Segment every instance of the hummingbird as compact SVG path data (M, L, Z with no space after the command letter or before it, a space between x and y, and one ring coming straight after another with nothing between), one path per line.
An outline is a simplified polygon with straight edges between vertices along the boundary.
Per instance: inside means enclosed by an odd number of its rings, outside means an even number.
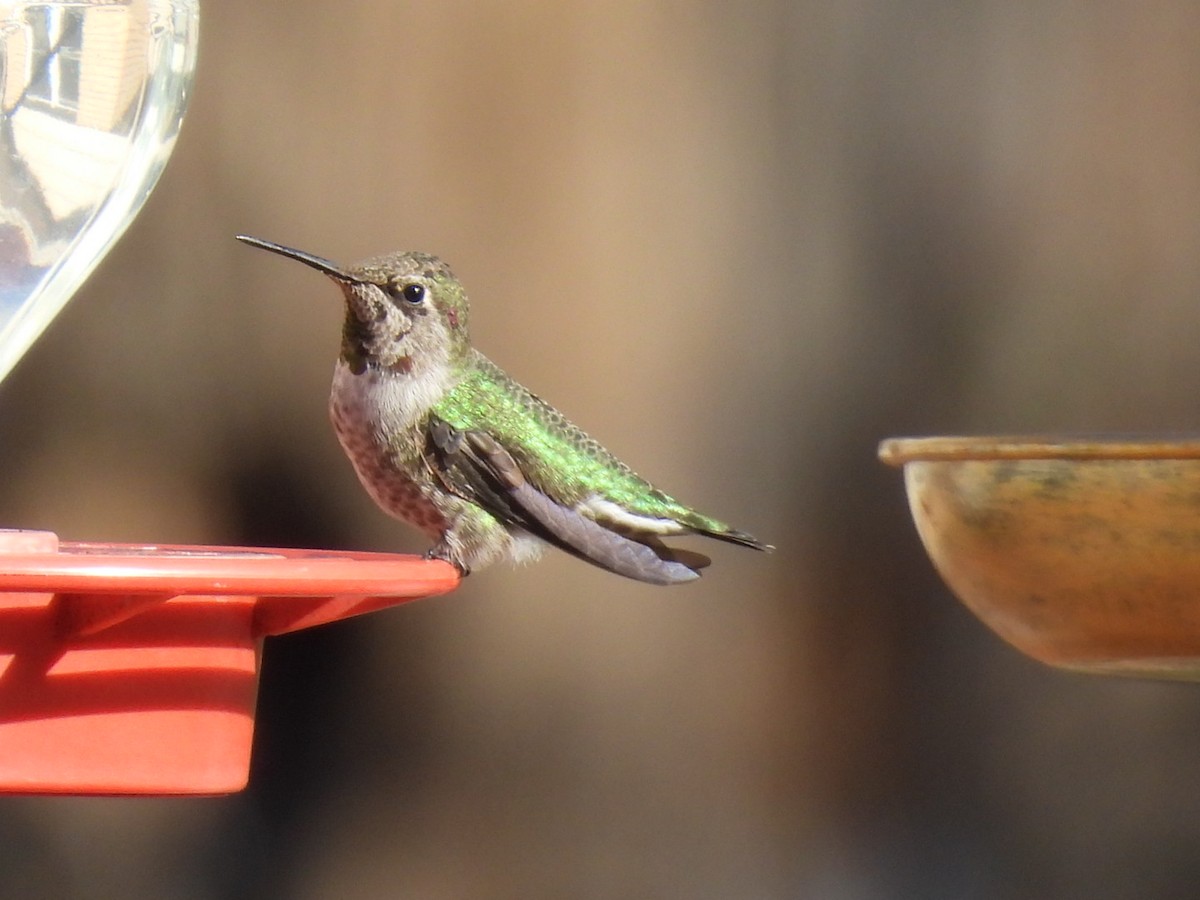
M536 395L527 390L471 345L468 329L469 301L461 284L441 259L421 252L393 252L344 267L309 253L244 234L237 240L306 264L329 277L341 289L345 306L340 355L335 366L328 410L336 435L368 494L385 512L421 530L436 543L425 556L450 562L464 575L500 560L518 563L535 559L548 544L611 572L645 582L664 585L694 581L710 560L701 554L663 544L663 536L697 534L764 551L774 549L750 535L684 505L646 481Z

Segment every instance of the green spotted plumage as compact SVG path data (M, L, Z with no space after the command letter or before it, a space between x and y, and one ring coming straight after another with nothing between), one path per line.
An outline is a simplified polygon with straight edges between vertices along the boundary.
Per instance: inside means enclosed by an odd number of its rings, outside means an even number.
M450 560L465 573L501 559L523 562L548 543L618 574L653 583L670 584L693 580L709 561L702 555L663 545L662 536L695 533L762 550L771 549L749 535L683 505L642 478L567 419L470 346L468 329L469 307L464 290L442 261L422 253L395 253L343 268L321 258L252 237L238 236L241 241L298 260L325 273L341 287L347 305L341 354L335 372L329 407L335 431L366 490L384 510L420 528L437 541L429 555Z
M726 537L736 534L728 525L690 509L637 475L632 469L551 406L513 380L485 356L476 353L462 380L432 409L436 415L460 431L475 427L474 423L486 422L486 430L514 456L526 478L542 492L552 492L558 502L572 506L595 494L641 516L673 519L697 532Z

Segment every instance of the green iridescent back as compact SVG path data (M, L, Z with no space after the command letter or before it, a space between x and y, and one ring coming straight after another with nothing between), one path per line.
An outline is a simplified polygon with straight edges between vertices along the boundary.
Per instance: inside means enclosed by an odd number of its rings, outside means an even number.
M552 407L516 383L486 357L474 350L463 380L432 409L435 414L457 430L469 430L486 421L488 432L514 457L530 485L570 506L596 494L637 515L673 519L697 531L722 533L730 530L724 523L692 511L642 478Z

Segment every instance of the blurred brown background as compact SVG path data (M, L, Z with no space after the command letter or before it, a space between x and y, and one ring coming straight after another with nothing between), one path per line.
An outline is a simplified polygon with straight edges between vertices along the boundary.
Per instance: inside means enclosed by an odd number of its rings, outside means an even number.
M475 343L660 485L778 545L772 557L722 547L702 584L673 592L636 585L556 554L532 569L481 571L453 595L267 643L252 788L220 800L0 800L0 897L311 898L1125 898L1193 897L1200 872L1200 689L1074 677L1044 669L1001 644L956 603L931 571L908 520L899 475L874 461L877 440L898 433L1196 429L1200 317L1200 8L1185 2L875 3L246 2L203 0L199 79L177 152L139 220L0 390L0 521L80 539L271 544L421 551L421 539L377 511L359 488L328 427L324 403L341 320L335 290L312 272L236 244L244 231L345 261L405 246L449 259L473 296Z

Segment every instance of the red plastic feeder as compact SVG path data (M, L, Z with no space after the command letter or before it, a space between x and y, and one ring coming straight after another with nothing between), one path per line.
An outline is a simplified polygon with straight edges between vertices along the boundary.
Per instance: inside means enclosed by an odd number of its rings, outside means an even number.
M244 789L248 778L259 665L263 638L451 591L459 584L459 572L447 563L402 555L279 549L62 543L50 532L0 531L0 792L75 794L224 794Z

